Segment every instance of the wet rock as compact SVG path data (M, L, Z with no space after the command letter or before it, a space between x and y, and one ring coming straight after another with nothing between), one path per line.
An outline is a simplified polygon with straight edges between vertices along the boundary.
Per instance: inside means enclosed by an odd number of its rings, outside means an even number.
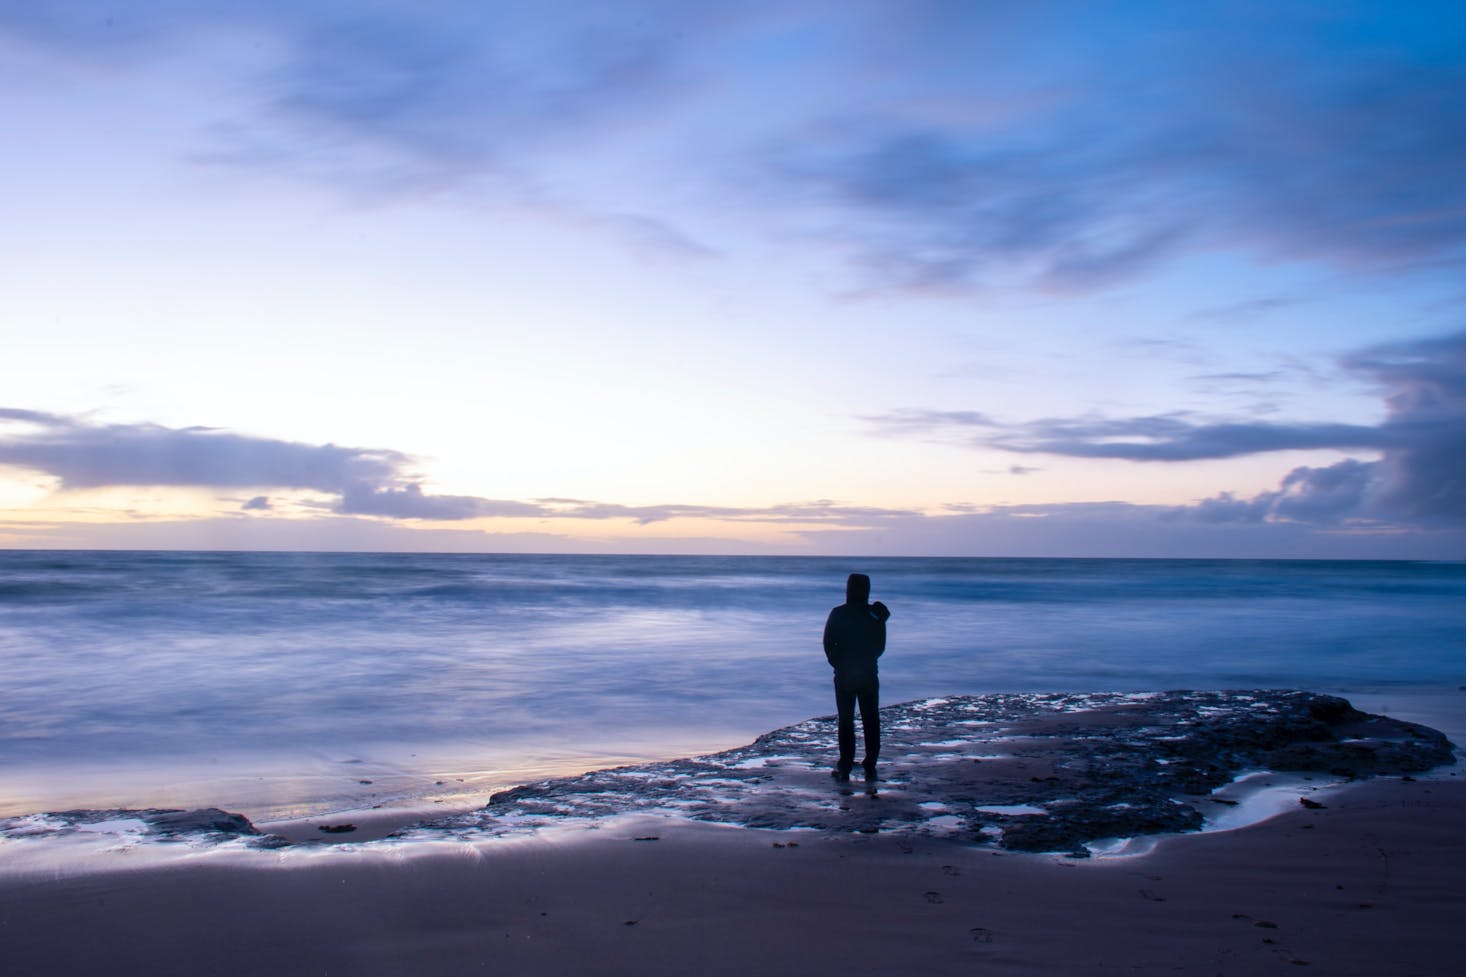
M144 833L161 841L199 841L214 843L240 838L264 845L272 836L263 835L245 816L213 808L189 810L173 809L81 809L47 813L18 818L0 819L0 837L15 836L63 835L85 830L95 830L110 823L136 822L144 826Z
M1204 821L1196 803L1246 769L1314 772L1348 778L1422 771L1455 761L1446 737L1429 728L1360 712L1343 698L1296 691L1257 691L954 696L910 702L883 708L882 790L861 795L828 777L835 741L834 716L825 716L764 734L747 746L707 756L617 768L519 786L493 795L486 809L426 824L437 831L501 834L569 818L597 819L625 813L645 813L774 829L811 828L834 833L942 835L1024 851L1078 852L1091 840L1198 829Z
M143 818L155 833L171 837L207 835L217 838L255 837L262 835L247 818L241 815L214 808L186 811L157 811Z

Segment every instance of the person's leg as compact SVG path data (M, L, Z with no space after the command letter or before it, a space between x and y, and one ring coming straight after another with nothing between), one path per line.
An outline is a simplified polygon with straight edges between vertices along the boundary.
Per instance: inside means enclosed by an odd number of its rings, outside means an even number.
M854 764L855 741L854 718L856 703L856 693L841 682L837 675L834 682L837 711L837 721L839 757L836 770L837 774L843 777L847 777Z
M858 689L858 698L865 744L865 755L862 764L868 778L874 775L880 750L879 684L877 679L872 678Z

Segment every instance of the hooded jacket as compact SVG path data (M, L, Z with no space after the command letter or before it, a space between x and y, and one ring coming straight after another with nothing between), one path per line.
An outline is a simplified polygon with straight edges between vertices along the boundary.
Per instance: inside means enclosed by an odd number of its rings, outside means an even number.
M823 632L823 644L826 657L838 677L847 679L876 678L878 673L877 659L885 652L886 622L891 613L882 602L866 603L869 592L869 580L862 575L853 573L847 587L847 601L830 612Z

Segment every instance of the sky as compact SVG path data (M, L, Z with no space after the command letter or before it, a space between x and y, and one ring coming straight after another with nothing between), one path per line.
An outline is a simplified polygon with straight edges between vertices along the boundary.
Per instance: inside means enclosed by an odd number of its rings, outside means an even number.
M744 3L394 0L0 0L0 547L421 551L1466 559L1466 8L1456 2L1081 3L786 0Z

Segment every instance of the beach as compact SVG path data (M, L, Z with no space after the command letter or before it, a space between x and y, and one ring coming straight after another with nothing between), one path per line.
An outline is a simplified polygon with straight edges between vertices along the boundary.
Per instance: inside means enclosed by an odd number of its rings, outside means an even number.
M1360 712L1339 698L1302 692L950 696L888 707L892 759L880 780L842 784L805 747L830 734L830 717L818 717L717 754L586 772L501 791L484 807L425 818L418 810L377 810L256 825L223 811L72 811L0 822L0 948L11 972L27 974L273 975L626 974L1273 974L1310 966L1326 974L1446 975L1459 971L1466 786L1446 737L1427 727Z
M1459 970L1463 792L1450 742L1466 742L1460 657L1466 571L1461 565L1119 561L867 560L895 615L882 671L884 743L878 784L832 782L834 728L818 629L845 564L816 559L410 557L318 554L7 554L0 559L11 600L0 609L0 664L12 684L0 710L0 960L5 974L747 974L1198 973L1448 974Z
M408 856L334 853L316 864L203 864L0 881L0 936L8 972L18 974L280 975L617 974L1101 974L1106 973L1293 974L1301 967L1332 975L1443 975L1459 973L1466 874L1466 784L1448 775L1436 780L1387 779L1356 785L1330 795L1319 810L1302 808L1238 831L1170 837L1142 857L1087 861L976 849L953 841L824 835L634 820L571 836L519 841L489 849Z

